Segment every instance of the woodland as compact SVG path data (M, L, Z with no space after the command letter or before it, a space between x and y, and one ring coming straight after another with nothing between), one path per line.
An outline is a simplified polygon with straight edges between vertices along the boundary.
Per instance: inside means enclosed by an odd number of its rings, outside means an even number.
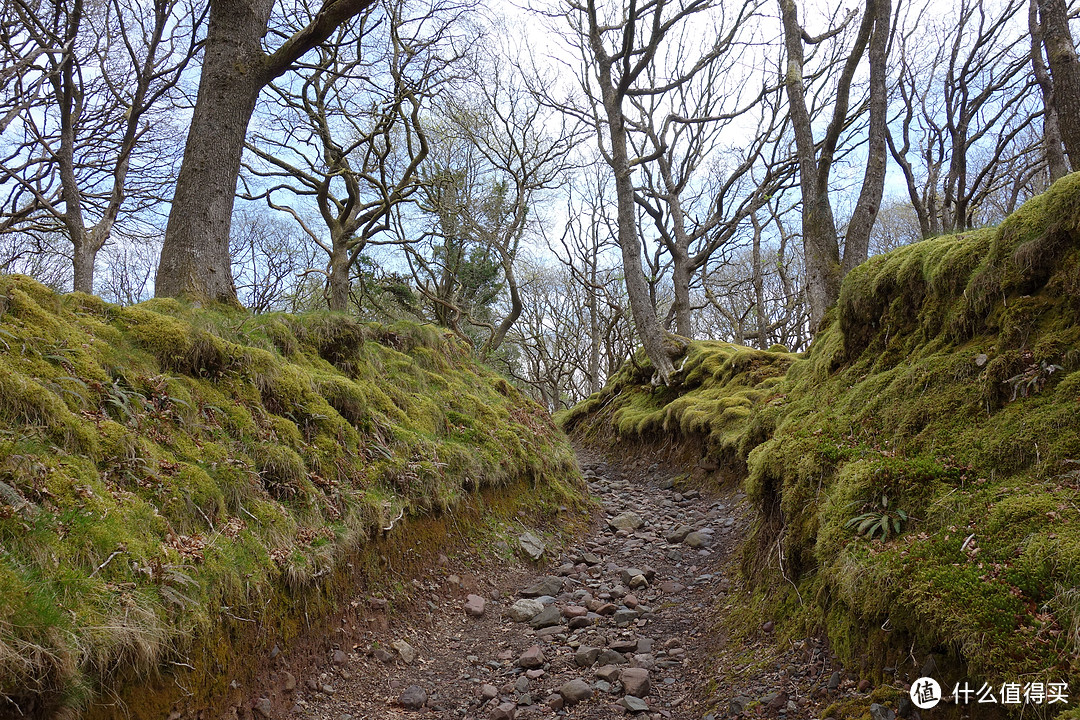
M340 1L323 3L85 2L41 3L15 0L4 7L0 85L0 268L126 305L158 296L236 303L254 312L327 308L374 320L412 319L449 328L554 411L568 407L599 389L640 342L664 383L673 370L665 334L803 350L837 298L841 279L867 257L920 239L994 224L1068 171L1079 151L1077 62L1068 6L1060 2L872 3L860 8L827 10L793 4L688 2L542 4L507 14L477 3Z
M134 687L154 709L225 696L248 679L230 657L271 650L249 622L291 641L350 601L357 584L377 581L392 556L421 567L440 546L444 522L488 543L494 522L535 522L551 541L582 530L593 512L573 447L675 453L703 489L738 483L754 514L740 549L749 610L779 612L778 637L825 635L840 658L876 680L910 656L937 653L944 673L1076 681L1080 643L1080 325L1080 98L1076 5L1062 0L865 0L850 8L792 0L564 0L517 6L462 0L5 0L0 30L0 701L34 716L87 709L101 695Z

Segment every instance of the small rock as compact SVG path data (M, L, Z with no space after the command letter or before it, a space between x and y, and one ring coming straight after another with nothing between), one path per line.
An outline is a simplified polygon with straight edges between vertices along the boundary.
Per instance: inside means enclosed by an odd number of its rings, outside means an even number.
M473 617L479 617L484 614L486 602L483 597L473 594L468 594L464 608L465 613Z
M840 682L840 675L839 671L834 671L830 678L828 682L828 689L831 691L835 691L838 689Z
M295 676L291 673L287 671L282 672L283 682L283 690L288 693L294 692L297 686L297 681Z
M538 645L533 645L520 655L517 661L518 666L526 669L542 667L545 661L545 657L542 651Z
M542 540L532 533L528 531L519 536L518 541L521 548L531 559L538 560L543 554L545 550L545 545Z
M480 689L482 697L484 701L495 699L499 694L498 688L490 684L483 684Z
M864 679L859 682L857 690L861 693L867 691L870 689L872 682L868 679Z
M630 531L639 529L644 523L643 519L636 513L632 511L628 511L619 514L609 521L609 525L612 529L619 530L626 530Z
M524 622L529 621L545 609L544 604L538 600L531 598L524 598L516 601L507 611L507 615L513 620L517 622Z
M629 712L633 713L649 711L649 706L645 701L635 696L627 695L620 699L617 703Z
M645 697L650 693L651 687L648 670L644 668L626 668L620 674L620 680L624 687L626 694L641 698Z
M345 665L348 661L348 657L346 653L339 649L335 649L332 656L332 661L334 665L339 666Z
M407 709L414 710L418 710L426 704L428 697L427 692L420 685L411 685L399 696L398 703Z
M377 648L373 650L373 655L380 661L387 664L393 662L395 656L388 651L382 648Z
M412 664L415 660L417 656L417 652L413 647L403 640L396 640L390 643L390 647L396 651L403 661L407 664Z
M988 360L988 356L983 353L979 353L975 358L975 362L976 366L981 368L987 364Z
M770 620L765 622L762 626L762 630L767 633L773 632L775 625L774 621Z
M611 683L616 681L618 678L620 673L620 669L617 665L603 665L595 671L595 676L601 680Z
M707 542L707 538L704 534L697 531L695 531L688 534L682 542L689 547L694 548L698 548L704 546Z
M875 703L870 706L870 715L872 720L895 720L896 714L889 708L876 703Z
M490 720L514 720L516 713L516 707L515 703L509 702L499 704L496 708L494 708L489 716Z
M534 598L542 596L553 596L557 595L561 592L563 584L563 579L557 576L546 576L533 585L519 593L521 596L528 598Z
M564 684L559 688L559 693L567 705L573 705L592 697L593 691L591 687L584 681L580 679L574 679Z
M549 605L532 618L528 623L532 628L537 630L558 625L561 621L562 617L560 610L554 605Z
M592 666L596 661L601 651L600 649L583 645L578 647L575 653L575 664L579 667L587 668Z
M558 712L563 709L565 702L562 696L557 693L553 693L552 695L549 695L545 702L551 710Z
M268 719L272 717L273 709L270 699L262 696L254 704L252 709L259 716Z

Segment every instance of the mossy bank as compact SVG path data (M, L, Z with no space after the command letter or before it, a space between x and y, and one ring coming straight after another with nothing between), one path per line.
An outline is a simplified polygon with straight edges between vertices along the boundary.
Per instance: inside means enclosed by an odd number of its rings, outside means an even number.
M485 503L530 510L553 525L569 525L582 511L582 486L572 452L545 412L502 379L471 360L467 347L427 325L363 325L341 314L257 315L159 300L124 309L80 293L60 296L24 276L5 276L0 285L0 713L84 711L102 694L146 679L168 686L170 673L196 672L206 693L215 692L214 669L227 666L230 642L249 652L276 640L269 628L296 633L298 612L307 624L343 605L359 577L372 580L380 565L374 538L389 534L380 547L393 549L395 533L438 546L431 521L459 510L464 522L485 523ZM253 618L263 630L258 641L244 635Z
M919 669L932 653L944 683L965 675L1000 687L1003 682L1069 681L1073 705L1080 697L1080 217L1080 174L1073 174L1025 205L998 227L931 239L871 259L846 277L839 301L807 353L766 352L714 342L693 342L672 388L652 388L650 368L640 359L563 419L565 429L584 438L673 438L693 445L722 470L740 475L757 509L756 530L745 546L743 573L756 584L760 608L785 615L787 633L825 630L848 665L876 682L900 682L883 668ZM1061 711L1061 704L1040 709L1044 716Z

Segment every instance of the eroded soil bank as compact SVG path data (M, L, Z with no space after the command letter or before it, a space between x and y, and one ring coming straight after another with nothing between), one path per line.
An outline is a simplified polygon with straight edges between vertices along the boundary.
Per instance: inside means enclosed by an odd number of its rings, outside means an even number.
M747 622L739 612L735 551L747 530L747 506L737 488L709 496L684 486L689 469L643 456L612 462L582 452L579 458L591 492L603 509L589 534L568 548L547 548L540 561L495 562L472 553L451 553L409 587L410 601L387 606L381 598L360 595L354 603L368 611L335 629L340 641L327 644L321 663L303 676L284 671L274 674L267 693L234 710L238 716L349 720L380 718L618 718L626 716L691 720L732 715L817 718L838 700L872 691L844 678L818 640L778 645L767 617L750 633L740 632L737 647L728 644L726 622Z

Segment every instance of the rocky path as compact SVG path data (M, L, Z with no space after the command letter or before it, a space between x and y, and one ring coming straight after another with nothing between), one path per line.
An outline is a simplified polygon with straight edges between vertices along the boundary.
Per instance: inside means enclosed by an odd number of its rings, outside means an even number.
M323 720L373 720L377 718L621 718L627 716L703 720L718 700L729 703L707 690L720 643L710 612L731 585L724 568L745 528L740 493L705 499L693 490L679 492L671 476L675 470L656 465L626 469L583 458L583 468L590 490L605 510L591 536L557 556L549 550L536 567L458 568L448 559L424 579L414 581L414 609L380 616L378 598L357 599L375 606L361 627L342 627L342 642L331 652L323 669L303 679L286 673L279 685L285 692L254 707L255 716L279 716L278 708L292 708L287 716ZM761 699L780 702L770 715L783 715L800 707L785 694Z

